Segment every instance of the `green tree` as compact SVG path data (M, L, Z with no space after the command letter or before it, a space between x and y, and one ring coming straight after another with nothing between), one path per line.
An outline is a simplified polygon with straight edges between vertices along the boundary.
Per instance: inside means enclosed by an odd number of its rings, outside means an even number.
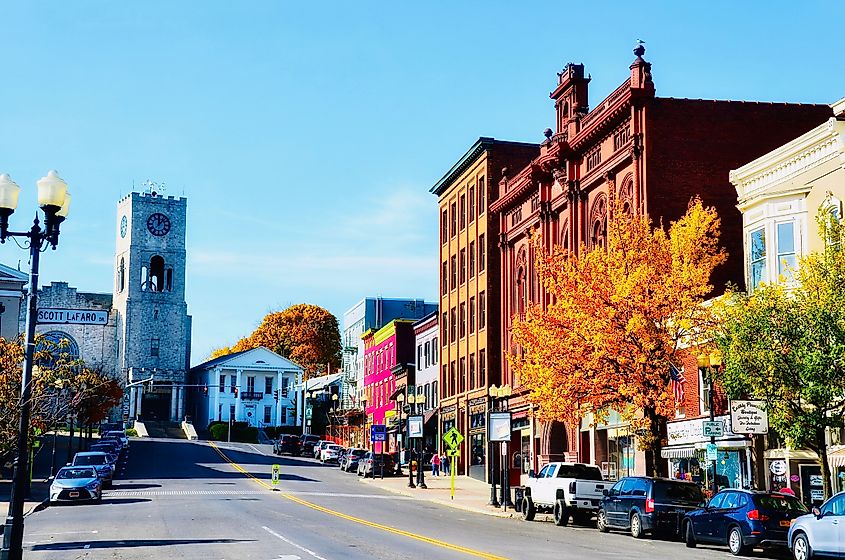
M817 219L822 237L826 241L824 250L801 259L794 273L796 282L761 285L750 294L732 293L718 305L716 311L721 320L714 330L712 337L724 355L725 366L720 375L722 384L730 398L757 397L767 402L769 422L792 448L809 448L817 453L823 476L825 498L831 495L826 439L827 428L842 428L845 411L845 254L842 250L842 242L845 238L845 227L831 212L821 211Z

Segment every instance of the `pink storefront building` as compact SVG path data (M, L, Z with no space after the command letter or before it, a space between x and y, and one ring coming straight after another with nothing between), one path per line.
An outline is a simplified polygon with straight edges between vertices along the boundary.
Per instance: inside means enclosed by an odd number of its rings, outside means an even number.
M413 320L396 319L378 330L368 330L361 336L364 341L364 382L367 422L365 433L369 436L371 426L381 424L387 425L389 434L387 445L383 450L379 443L372 444L375 452L398 452L402 439L396 436L401 432L400 414L395 398L399 392L406 393L408 384L413 384L415 359Z

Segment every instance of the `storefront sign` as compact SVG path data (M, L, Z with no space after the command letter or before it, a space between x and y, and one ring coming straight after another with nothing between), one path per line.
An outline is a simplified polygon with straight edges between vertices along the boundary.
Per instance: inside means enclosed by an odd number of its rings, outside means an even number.
M489 416L489 441L510 441L511 437L511 416L510 412L491 412Z
M790 480L793 482L798 482L800 481L800 477L798 474L794 474L790 476Z
M730 401L730 407L731 429L734 433L743 434L768 434L768 419L765 401L758 401L744 400L742 401Z
M811 489L811 499L813 502L822 501L824 500L824 494L823 490L817 489Z
M687 445L707 441L709 441L709 435L705 436L703 428L703 421L698 419L667 423L667 437L669 446L680 445ZM723 424L722 436L717 436L717 439L729 439L738 437L728 429L727 423L728 417L726 416L715 417L714 421Z
M770 465L770 469L771 473L780 476L784 475L786 473L787 469L786 461L782 460L775 460L777 461L772 461Z

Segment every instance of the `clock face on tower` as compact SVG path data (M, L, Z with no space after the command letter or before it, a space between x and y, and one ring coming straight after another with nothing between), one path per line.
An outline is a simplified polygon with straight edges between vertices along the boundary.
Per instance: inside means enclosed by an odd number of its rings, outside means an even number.
M151 233L156 236L164 236L170 231L171 223L168 217L161 213L152 213L147 220L147 227L150 232Z
M120 234L121 238L125 238L126 234L127 234L128 222L127 216L123 215L121 219L120 224Z

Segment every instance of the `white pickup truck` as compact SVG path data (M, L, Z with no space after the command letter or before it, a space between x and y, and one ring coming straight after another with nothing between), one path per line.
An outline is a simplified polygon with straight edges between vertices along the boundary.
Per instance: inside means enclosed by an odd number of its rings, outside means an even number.
M525 486L522 507L523 520L529 521L533 520L537 512L553 512L555 524L561 526L567 525L571 516L577 524L587 524L598 509L603 496L604 489L612 487L613 483L604 481L598 466L581 463L552 462L545 465L537 475L529 471L529 480Z

